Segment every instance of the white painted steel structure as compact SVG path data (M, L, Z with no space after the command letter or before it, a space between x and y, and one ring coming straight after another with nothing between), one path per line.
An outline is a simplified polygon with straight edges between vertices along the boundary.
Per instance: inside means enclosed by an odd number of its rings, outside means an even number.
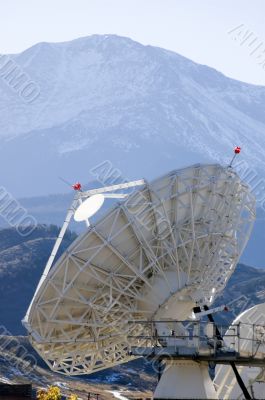
M152 182L138 181L142 187L130 194L128 198L113 208L100 220L75 241L51 269L47 269L39 285L24 321L32 344L53 371L70 375L85 374L131 360L128 352L131 346L140 346L142 341L132 342L129 337L141 335L141 325L127 322L138 320L188 319L195 304L210 304L217 293L223 290L249 237L255 217L255 201L248 188L231 168L215 165L197 165L172 172ZM80 198L86 197L84 193L77 193L72 209L72 214ZM105 188L93 190L91 194L104 193ZM161 336L168 328L165 323Z

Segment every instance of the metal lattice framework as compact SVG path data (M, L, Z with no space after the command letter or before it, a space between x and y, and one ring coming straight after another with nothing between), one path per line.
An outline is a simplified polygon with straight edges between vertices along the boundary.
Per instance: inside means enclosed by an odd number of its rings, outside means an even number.
M58 372L72 375L92 372L131 360L127 350L132 345L141 346L140 340L132 344L129 338L141 334L141 325L128 323L127 321L172 318L181 320L187 318L195 304L210 304L216 294L224 288L249 237L255 217L255 201L248 188L231 168L214 165L195 165L169 174L150 183L145 184L112 209L98 222L77 239L50 270L39 285L30 308L23 323L29 331L31 343L51 368Z

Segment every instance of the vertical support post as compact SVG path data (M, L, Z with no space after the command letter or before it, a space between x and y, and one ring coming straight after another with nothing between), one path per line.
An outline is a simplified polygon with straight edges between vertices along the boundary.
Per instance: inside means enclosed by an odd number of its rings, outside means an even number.
M238 325L238 329L237 333L238 337L238 353L240 353L240 349L241 341L240 335L241 331L240 332L241 324L240 326L241 322L239 322Z

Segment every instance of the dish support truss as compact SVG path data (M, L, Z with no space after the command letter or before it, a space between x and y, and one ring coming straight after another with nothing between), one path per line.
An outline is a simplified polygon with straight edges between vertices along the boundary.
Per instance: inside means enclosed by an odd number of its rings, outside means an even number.
M128 352L132 345L142 345L139 338L136 344L130 337L143 334L142 326L127 323L133 320L159 320L165 318L182 320L187 318L196 304L210 304L217 293L223 290L237 263L238 259L248 240L255 217L255 200L248 188L232 169L215 164L211 165L197 165L173 172L150 183L141 180L141 188L131 194L76 240L55 264L45 270L23 323L29 333L31 343L52 370L69 375L77 375L91 373L132 359ZM78 193L65 220L70 220L82 194Z

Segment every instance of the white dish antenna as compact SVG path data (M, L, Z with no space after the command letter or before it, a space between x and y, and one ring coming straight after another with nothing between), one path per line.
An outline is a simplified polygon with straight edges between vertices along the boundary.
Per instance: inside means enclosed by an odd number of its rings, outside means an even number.
M105 199L103 194L95 194L90 197L80 204L76 211L75 212L74 216L74 220L78 222L85 221L87 220L99 211L103 204Z
M246 310L239 315L233 322L224 336L225 344L247 358L265 360L265 303L262 303ZM223 399L239 399L243 398L241 389L238 384L230 365L218 365L216 368L216 374L214 382L216 387L218 398ZM265 373L264 366L240 366L240 375L250 393L254 394L254 399L264 399L265 389Z
M107 212L105 216L76 240L51 268L56 248L52 253L25 318L23 322L29 333L31 343L53 371L69 375L87 374L131 360L128 350L133 346L141 346L141 340L134 341L132 337L146 336L145 325L133 324L127 322L143 320L155 321L176 320L182 321L188 318L197 304L209 305L217 294L223 290L248 240L255 218L255 200L249 189L231 168L215 165L197 165L172 172L150 183L141 180L125 184L127 188L139 185L140 189L132 193L122 202ZM90 196L123 189L122 184L78 193L66 219L66 227L80 200ZM157 334L163 336L169 332L169 326L166 322L157 326ZM178 332L180 336L185 328L180 326ZM61 231L59 239L64 235Z

